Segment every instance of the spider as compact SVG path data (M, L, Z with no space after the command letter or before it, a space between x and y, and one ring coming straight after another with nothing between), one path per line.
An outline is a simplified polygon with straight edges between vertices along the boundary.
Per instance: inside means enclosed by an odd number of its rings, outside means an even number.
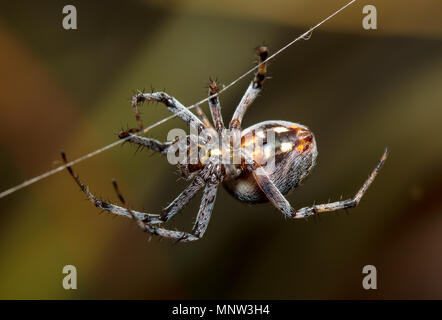
M133 210L128 207L114 179L112 184L123 206L104 202L91 193L86 185L82 183L71 167L67 165L67 170L91 202L98 208L111 213L133 219L142 230L152 235L174 239L179 242L189 242L202 238L207 228L215 201L218 186L221 182L229 193L239 200L248 203L256 203L269 201L288 218L304 218L321 213L356 207L381 168L387 157L386 148L378 164L353 198L335 202L310 206L295 210L284 196L292 189L298 186L314 167L317 154L317 148L314 135L308 128L300 124L284 121L264 121L241 131L241 123L248 108L256 98L262 89L263 83L266 78L268 50L263 46L257 49L259 60L259 67L234 113L229 125L229 130L236 130L240 133L242 147L251 142L273 147L274 167L272 171L265 167L270 157L261 149L252 154L240 149L240 161L234 164L217 161L211 155L231 156L232 148L223 149L207 147L207 140L197 138L196 148L209 156L192 164L178 163L178 167L182 175L191 182L185 190L180 194L159 214L144 213ZM223 122L218 94L219 90L215 81L210 80L209 85L209 103L213 126L198 106L196 115L191 112L175 98L164 92L138 93L133 96L131 101L138 127L120 132L119 138L136 145L167 155L178 144L177 140L162 143L156 140L136 135L143 127L138 108L139 102L154 101L162 103L171 111L199 132L206 131L209 137L221 137L226 128ZM204 189L202 199L193 229L190 233L166 229L162 225L180 212L197 193L200 189ZM267 134L274 134L274 140L266 144ZM62 159L67 164L66 156L62 151ZM188 135L187 139L195 139L193 135ZM187 146L187 152L190 153L192 147Z

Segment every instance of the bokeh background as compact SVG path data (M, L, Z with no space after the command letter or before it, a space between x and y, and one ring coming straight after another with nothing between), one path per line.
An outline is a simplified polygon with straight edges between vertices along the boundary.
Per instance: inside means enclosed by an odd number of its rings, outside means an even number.
M305 184L287 197L295 208L354 195L388 145L391 156L358 208L343 213L324 215L306 222L285 220L270 204L244 205L220 189L211 222L203 241L182 245L147 237L128 219L101 214L88 202L65 171L0 200L0 298L67 299L264 298L268 299L329 298L442 298L442 39L441 0L407 1L369 1L357 2L313 33L311 40L299 42L272 61L264 91L244 118L246 126L265 120L283 119L308 125L315 133L319 149L318 164ZM212 1L1 1L0 8L0 187L1 191L59 165L59 150L64 149L71 160L116 140L119 129L136 126L128 100L136 89L164 89L188 105L205 97L208 77L218 78L219 84L227 84L255 64L254 48L265 42L273 52L343 5L345 1L272 0ZM103 198L117 202L110 181L115 177L133 207L157 213L187 186L163 157L125 145L117 147L75 166L82 179ZM225 122L229 120L250 78L243 80L221 96ZM169 226L190 231L199 205L199 196ZM378 7L378 31L362 29L362 7L368 3ZM378 291L362 290L362 268L369 263L378 269ZM62 268L71 263L78 269L78 290L65 291L62 287ZM62 29L62 7L73 3L78 11L78 31ZM163 106L150 104L142 110L145 124L151 124L170 114ZM164 140L170 128L187 128L180 120L172 120L151 131L148 136Z

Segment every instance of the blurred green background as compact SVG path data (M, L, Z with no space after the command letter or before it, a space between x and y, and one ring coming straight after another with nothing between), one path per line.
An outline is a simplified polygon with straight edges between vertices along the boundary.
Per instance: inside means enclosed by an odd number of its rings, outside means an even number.
M308 41L299 42L272 61L264 91L245 117L245 127L263 120L287 120L305 124L315 132L319 150L318 164L305 184L287 197L295 208L354 195L388 145L391 157L359 206L346 213L324 215L308 222L287 220L269 204L248 206L237 201L220 189L211 222L203 241L181 245L146 237L130 220L97 213L65 171L0 200L0 298L64 299L139 298L252 298L282 299L309 298L442 298L442 39L441 0L357 2L317 30ZM188 106L205 97L208 77L218 78L219 84L227 84L255 64L254 48L265 42L273 52L343 5L346 1L203 1L2 1L0 5L0 191L61 164L58 151L63 148L71 160L116 140L119 129L136 126L128 100L136 89L164 89ZM110 181L115 177L133 208L157 213L187 186L163 157L125 145L117 147L75 166L82 179L103 198L117 202ZM221 96L225 122L229 120L250 78L245 79ZM199 196L168 226L189 231L199 205ZM368 3L378 7L378 31L362 29L362 7ZM61 286L63 265L74 264L78 271L78 290L65 291ZM362 290L362 268L369 263L378 269L378 291ZM62 29L62 7L73 3L78 11L78 31ZM169 114L162 105L148 105L142 110L145 124L151 124ZM163 141L170 129L187 126L175 118L147 134Z

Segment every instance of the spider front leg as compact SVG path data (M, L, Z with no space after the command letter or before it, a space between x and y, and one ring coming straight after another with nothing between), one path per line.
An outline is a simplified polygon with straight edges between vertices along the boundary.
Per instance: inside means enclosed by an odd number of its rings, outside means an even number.
M141 93L135 94L132 98L132 105L139 127L140 132L143 128L143 124L142 124L138 110L138 105L140 102L151 101L155 101L163 103L168 109L179 117L184 121L190 125L196 127L200 131L204 129L204 125L200 119L176 99L170 96L164 92L157 92L153 93Z
M208 183L205 188L197 218L191 233L180 231L176 231L154 226L138 219L137 218L130 208L128 208L124 199L115 181L113 181L114 188L120 200L125 207L129 215L135 220L137 224L143 231L153 235L157 235L166 238L177 240L179 242L188 242L197 240L201 238L205 232L209 223L215 200L218 183Z
M330 212L355 207L358 205L368 188L372 183L386 160L388 153L387 149L386 149L375 169L373 170L368 178L358 192L353 198L341 201L325 204L316 205L302 208L298 210L294 210L267 175L262 167L257 168L253 173L256 181L261 189L272 203L282 212L289 218L304 218L319 213Z
M257 52L259 56L259 66L258 71L255 75L254 80L250 84L235 111L230 124L230 129L240 129L241 127L242 120L248 108L253 102L256 98L262 89L262 85L266 77L267 68L264 62L268 56L268 49L263 46L258 48Z
M205 184L203 180L200 176L196 176L189 186L179 195L163 210L162 214L158 214L144 213L132 210L132 213L136 216L137 220L141 220L150 224L160 224L169 220L181 211ZM68 171L81 190L96 207L100 209L114 214L131 218L132 216L127 209L113 204L101 201L89 191L88 187L81 182L78 175L73 170L70 166L66 166ZM68 162L65 153L61 152L62 158L66 165ZM201 171L201 175L205 175L209 169L208 168Z
M199 105L198 104L195 108L195 110L199 118L203 123L205 126L207 128L212 131L214 130L214 128L207 117L203 110L201 109Z
M209 120L201 108L197 105L195 109L199 117L207 129L209 129L211 133L215 134L215 136L217 132L220 136L225 128L221 112L221 107L218 96L219 90L215 81L210 80L208 85L209 89L209 98L208 102L211 114L212 120L216 127L213 127Z
M129 129L119 133L119 139L126 139L127 142L135 144L141 147L147 148L162 154L166 155L169 147L174 143L172 142L167 142L163 143L157 140L140 136L134 135L139 130L135 129Z
M222 132L225 127L222 116L221 111L221 107L220 103L219 98L218 96L213 96L219 93L219 89L215 81L211 80L210 79L209 86L209 101L208 101L211 113L213 123L215 124L215 128L220 136Z
M130 218L133 216L127 212L126 208L121 207L116 205L99 200L96 196L89 191L88 187L81 182L78 175L76 175L71 167L67 166L67 170L81 190L87 197L89 201L93 203L96 207L100 209L114 214ZM136 220L150 221L150 223L162 223L162 220L159 219L160 215L156 214L152 214L135 211L132 211L132 214L138 219ZM61 151L61 155L64 162L66 165L68 162L65 153Z
M200 176L196 176L189 186L174 199L163 211L160 219L164 222L169 220L183 209L186 204L192 199L205 184L204 180Z

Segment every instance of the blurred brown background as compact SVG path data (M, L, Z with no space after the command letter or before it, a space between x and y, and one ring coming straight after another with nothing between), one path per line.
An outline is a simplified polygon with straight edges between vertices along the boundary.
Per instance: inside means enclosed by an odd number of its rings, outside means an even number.
M150 240L127 219L98 214L65 171L0 200L0 298L64 299L95 298L286 298L442 298L442 107L442 1L359 1L314 32L310 40L299 42L272 61L264 91L244 118L246 126L265 120L287 120L305 124L315 132L319 149L318 165L303 186L288 196L295 208L354 195L388 145L391 156L358 208L345 213L325 215L307 222L287 220L269 204L249 206L236 201L220 189L211 222L203 240L187 245L174 245L168 241ZM119 129L136 126L128 101L135 89L165 89L188 106L206 96L205 86L210 75L226 85L255 64L254 47L265 42L273 52L343 5L347 1L216 1L72 1L2 1L0 5L0 191L59 165L59 150L64 148L71 160L116 140ZM133 207L156 213L186 187L165 159L146 151L135 154L135 148L127 145L117 147L74 167L94 192L117 203L110 182L115 177ZM229 118L249 81L249 77L221 96L225 122ZM199 205L198 197L169 225L189 231ZM378 291L364 291L361 286L363 265L374 264L378 270ZM63 265L74 264L78 271L78 291L66 291L61 287ZM378 31L362 29L362 7L368 3L378 7ZM73 3L78 11L78 30L65 31L62 27L62 7ZM162 105L149 105L142 110L145 124L151 124L169 114ZM178 120L172 120L150 132L149 136L164 140L169 129L186 126Z

